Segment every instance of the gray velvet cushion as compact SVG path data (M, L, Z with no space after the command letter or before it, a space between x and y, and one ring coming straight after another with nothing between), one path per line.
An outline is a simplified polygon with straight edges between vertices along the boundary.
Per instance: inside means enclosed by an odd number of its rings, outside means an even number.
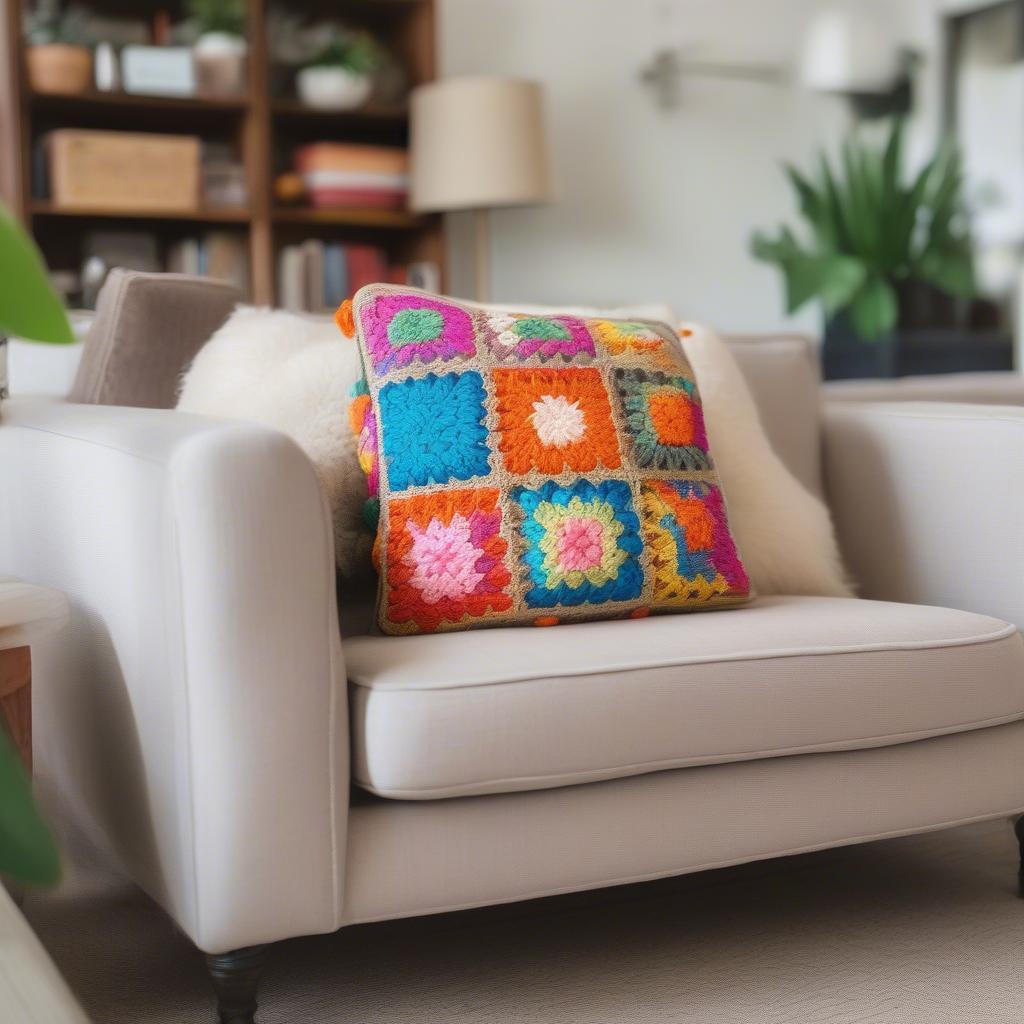
M82 357L69 397L71 402L155 408L174 408L180 377L202 345L225 321L242 296L233 285L214 279L113 269L99 294L96 316L85 341Z

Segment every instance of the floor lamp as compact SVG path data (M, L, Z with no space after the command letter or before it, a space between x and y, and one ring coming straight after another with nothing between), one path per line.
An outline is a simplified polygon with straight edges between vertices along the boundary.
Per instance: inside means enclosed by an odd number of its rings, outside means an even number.
M486 302L489 296L489 209L497 207L539 204L549 199L549 181L543 121L541 88L537 83L497 77L456 77L420 86L412 92L410 137L411 169L410 205L415 212L474 211L475 224L475 299Z

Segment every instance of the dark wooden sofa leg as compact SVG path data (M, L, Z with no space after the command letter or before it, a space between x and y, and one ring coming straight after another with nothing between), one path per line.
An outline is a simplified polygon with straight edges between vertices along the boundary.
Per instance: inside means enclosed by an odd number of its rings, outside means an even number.
M1018 896L1024 899L1024 815L1016 819L1014 823L1014 830L1018 842L1020 857L1018 869Z
M260 945L235 950L219 954L206 954L205 960L217 997L220 1024L254 1024L254 1015L257 1007L256 994L260 976L267 959L268 946Z

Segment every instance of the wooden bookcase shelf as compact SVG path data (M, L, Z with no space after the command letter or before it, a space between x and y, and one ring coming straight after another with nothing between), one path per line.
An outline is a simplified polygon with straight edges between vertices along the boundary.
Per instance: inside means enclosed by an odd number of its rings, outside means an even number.
M268 0L247 0L249 41L248 89L240 96L166 97L95 91L72 95L35 93L28 85L21 34L23 12L34 0L0 0L0 194L37 239L55 269L75 269L86 233L97 228L141 228L170 243L192 228L232 228L247 238L252 301L272 305L276 300L275 270L280 247L304 237L375 244L399 261L428 259L438 264L444 280L443 224L439 216L421 217L406 211L369 208L330 209L274 206L274 175L288 166L292 147L314 141L405 143L408 138L408 105L372 105L350 113L313 110L287 95L272 95L265 17ZM59 207L32 194L33 149L42 134L59 127L71 127L197 134L206 142L228 143L240 156L248 181L249 201L244 209L146 210ZM402 61L411 86L434 78L436 65L434 0L293 0L288 9L314 17L332 16L375 31ZM163 8L181 14L178 0L139 0L130 7L148 16ZM125 13L124 0L88 0L86 5L102 13Z
M411 230L426 229L430 223L428 219L400 210L365 208L286 208L273 209L272 218L275 222L313 226L322 225L334 225L358 227L369 227L394 230Z
M191 210L111 210L103 208L75 207L58 207L46 201L37 201L30 203L29 212L34 217L48 217L102 219L120 219L166 221L187 221L199 224L220 224L225 223L248 224L251 218L248 208L210 208Z
M43 110L54 113L71 115L87 110L141 109L150 112L162 112L171 111L202 115L213 114L237 116L246 111L249 105L248 96L172 97L141 95L119 92L105 92L95 90L80 94L38 93L29 92L28 97L30 106L35 110Z

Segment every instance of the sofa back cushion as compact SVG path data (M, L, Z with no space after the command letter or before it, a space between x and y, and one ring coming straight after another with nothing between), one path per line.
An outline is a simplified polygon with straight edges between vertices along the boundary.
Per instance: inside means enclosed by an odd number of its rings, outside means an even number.
M237 288L227 282L185 275L146 273L114 268L100 291L96 314L86 338L69 400L76 403L115 405L151 408L174 408L181 376L210 336L223 324L241 297Z
M821 388L819 359L814 341L805 335L730 335L726 340L743 373L755 400L766 435L785 465L813 495L823 495L821 460Z

